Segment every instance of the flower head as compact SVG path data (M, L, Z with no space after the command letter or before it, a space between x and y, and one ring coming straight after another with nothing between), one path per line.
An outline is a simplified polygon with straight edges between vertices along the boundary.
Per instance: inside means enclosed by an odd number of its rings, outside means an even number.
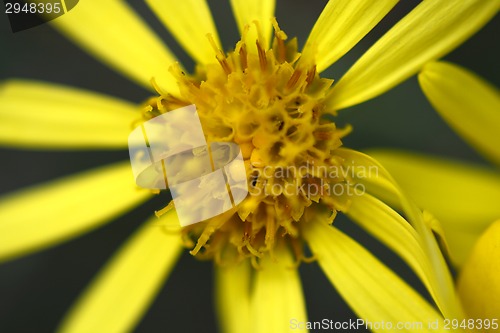
M327 169L341 169L341 159L334 151L342 145L341 139L350 129L338 129L334 122L324 117L328 113L325 101L333 80L319 78L315 65L303 60L297 50L296 40L287 43L287 37L274 19L275 34L272 48L268 48L258 38L255 42L256 52L245 42L248 25L241 41L236 44L235 50L225 54L219 50L211 35L207 36L213 47L217 62L200 67L194 75L188 75L177 65L170 69L179 83L180 93L178 97L160 92L160 96L151 99L144 109L143 118L148 119L185 105L195 104L208 142L232 141L240 145L245 162L251 193L237 208L235 212L214 218L204 224L187 227L182 230L189 245L192 234L199 239L191 253L203 257L215 257L221 261L221 250L230 251L229 246L243 257L260 257L267 252L273 251L276 236L296 243L294 248L300 251L299 221L305 219L306 210L313 210L320 201L330 207L333 215L338 209L336 202L345 202L347 198L338 198L332 194L330 188L335 185L344 186L345 180L339 175L330 179ZM255 21L257 30L260 22Z

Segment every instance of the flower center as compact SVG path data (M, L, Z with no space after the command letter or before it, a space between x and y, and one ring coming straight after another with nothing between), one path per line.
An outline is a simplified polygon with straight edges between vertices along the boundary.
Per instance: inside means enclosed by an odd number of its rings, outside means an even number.
M144 117L148 119L183 106L195 104L208 142L234 142L240 145L245 163L250 194L238 207L204 222L184 227L182 231L186 245L192 249L191 253L201 258L209 258L221 262L227 259L252 257L256 263L258 258L273 251L277 238L292 245L299 260L304 258L302 252L301 225L318 210L320 202L332 212L332 220L343 200L342 195L335 195L331 188L335 186L345 186L345 179L340 172L331 172L341 168L341 159L335 156L335 150L342 145L341 138L349 133L350 128L338 129L333 121L322 117L326 112L324 100L333 81L319 77L315 65L302 58L298 52L296 38L286 43L287 37L274 20L275 33L272 47L268 50L260 40L256 42L256 52L250 52L244 36L236 45L235 50L225 54L214 45L217 63L197 68L194 76L186 75L177 65L170 68L180 86L181 98L163 94L151 99L145 109Z

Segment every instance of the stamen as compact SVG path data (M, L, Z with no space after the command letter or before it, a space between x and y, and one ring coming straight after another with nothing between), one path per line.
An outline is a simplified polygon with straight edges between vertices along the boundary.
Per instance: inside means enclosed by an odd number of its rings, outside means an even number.
M190 251L190 254L194 256L198 254L202 247L206 245L209 240L211 235L216 231L216 229L212 227L206 227L202 235L199 237L196 245L194 249Z
M174 208L174 204L173 201L170 201L168 205L161 209L157 211L155 211L155 215L158 217L160 217L165 214L173 208Z
M275 38L277 45L277 50L278 60L281 64L282 63L286 61L286 51L285 40L288 38L286 34L280 29L277 21L275 17L274 19L273 17L272 22L275 32Z
M299 80L302 74L302 71L299 69L295 69L294 73L292 75L288 81L286 85L286 89L289 90L293 89L295 87Z
M216 43L212 35L208 34L206 35L212 47L216 53L216 58L227 75L231 74L232 71L223 52L218 48Z
M217 55L217 60L218 60L221 66L224 70L226 74L227 75L231 74L232 71L228 63L227 62L226 58L219 58Z
M307 72L306 83L307 81L307 86L310 86L314 79L316 74L316 65L315 65Z
M160 95L166 95L169 93L167 92L162 90L157 83L155 78L153 77L151 77L150 82L156 92Z
M245 71L246 68L247 70L248 64L246 44L244 43L242 43L239 52L240 58L240 62L242 67L242 71Z
M257 39L256 44L257 48L259 57L260 67L263 72L265 72L267 68L267 60L265 51L258 40Z

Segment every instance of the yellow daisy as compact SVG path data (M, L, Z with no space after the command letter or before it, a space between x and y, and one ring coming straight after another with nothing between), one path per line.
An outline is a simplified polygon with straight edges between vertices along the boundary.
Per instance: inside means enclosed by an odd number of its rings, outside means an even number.
M111 261L75 305L60 327L61 332L119 332L133 329L170 272L184 245L194 256L215 260L217 305L222 329L228 332L289 332L292 318L303 324L307 319L296 264L307 260L303 251L307 244L324 273L359 317L371 322L435 322L443 331L442 318L463 318L447 266L431 231L439 232L436 222L409 202L388 173L374 160L364 154L340 147L348 129L337 128L334 122L323 117L381 94L420 71L425 63L440 58L481 28L498 10L500 1L423 1L369 49L336 84L319 75L360 41L394 6L397 0L329 0L300 53L273 19L275 1L231 0L242 38L231 52L223 53L208 5L203 1L148 0L148 4L197 64L196 72L189 74L177 63L174 56L123 1L83 1L69 13L53 21L54 26L104 62L157 93L140 108L128 102L52 84L15 80L4 83L0 91L0 143L14 147L47 148L125 148L132 125L185 105L196 104L209 141L235 141L241 146L246 163L256 168L300 166L306 161L343 170L376 167L376 175L345 174L334 179L316 176L330 185L343 184L347 190L358 183L366 185L368 192L362 195L326 194L288 196L281 194L248 197L235 211L179 230L175 210L167 206L141 228ZM151 197L151 192L135 188L127 161L5 196L0 203L0 259L7 260L60 242L104 223ZM424 283L438 310L353 239L331 225L337 213L341 211L400 256ZM301 175L293 180L316 185L314 178ZM268 184L276 178L256 178L256 184ZM399 208L406 219L389 205Z

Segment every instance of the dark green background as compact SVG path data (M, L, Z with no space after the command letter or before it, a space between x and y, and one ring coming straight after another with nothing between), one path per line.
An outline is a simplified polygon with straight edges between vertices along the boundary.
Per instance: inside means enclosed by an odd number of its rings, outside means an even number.
M166 198L159 198L101 228L64 244L0 265L0 333L29 332L51 332L77 296L112 254L154 210L162 206ZM339 124L352 124L355 130L345 141L346 146L359 149L375 147L394 147L484 163L478 155L458 138L434 112L419 89L416 78L412 78L389 92L368 102L342 111L337 120ZM0 79L4 80L12 77L38 79L93 90L137 102L143 101L149 93L103 65L67 40L47 25L13 34L2 8L0 15ZM212 290L213 282L211 262L199 262L185 253L149 311L137 327L136 332L216 332ZM50 152L0 148L0 194L119 160L128 159L128 151ZM497 18L477 34L445 58L471 69L499 86L498 43L499 24ZM316 264L300 266L310 321L326 318L339 321L355 317L331 286ZM290 37L297 36L302 46L326 1L282 0L277 2L276 15L282 28ZM338 79L365 50L392 25L420 1L402 0L392 12L356 47L322 75ZM421 286L407 267L395 256L342 218L337 221L342 228L365 244L421 290ZM228 1L215 0L209 2L223 43L227 50L235 45L238 35ZM192 67L192 63L142 1L129 1L188 67Z

